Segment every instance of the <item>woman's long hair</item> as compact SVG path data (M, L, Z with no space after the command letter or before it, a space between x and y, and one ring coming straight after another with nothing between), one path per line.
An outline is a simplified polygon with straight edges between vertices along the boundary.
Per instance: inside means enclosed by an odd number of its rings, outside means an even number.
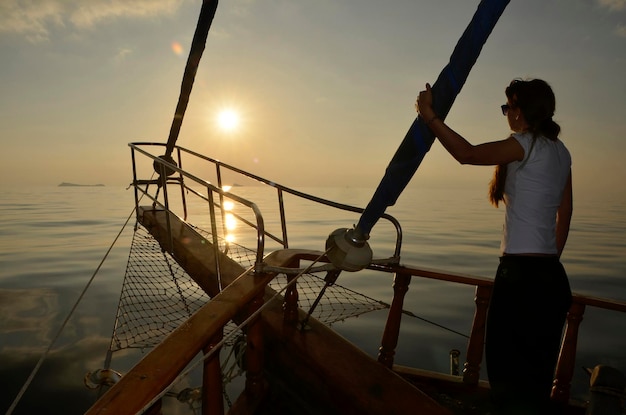
M514 108L520 108L521 111L528 125L528 132L532 133L534 141L540 136L554 141L558 139L561 128L552 118L555 111L555 96L550 86L545 81L538 79L526 80L520 80L516 79L511 82L509 86L505 89L505 93ZM500 201L504 201L504 188L507 171L507 164L496 166L494 174L489 186L489 198L491 203L497 208Z

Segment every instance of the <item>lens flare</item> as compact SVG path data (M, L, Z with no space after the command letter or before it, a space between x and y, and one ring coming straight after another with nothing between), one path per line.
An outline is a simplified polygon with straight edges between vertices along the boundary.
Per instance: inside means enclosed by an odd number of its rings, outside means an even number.
M172 50L176 55L181 56L183 55L183 48L181 44L175 41L173 43L172 41L171 48Z

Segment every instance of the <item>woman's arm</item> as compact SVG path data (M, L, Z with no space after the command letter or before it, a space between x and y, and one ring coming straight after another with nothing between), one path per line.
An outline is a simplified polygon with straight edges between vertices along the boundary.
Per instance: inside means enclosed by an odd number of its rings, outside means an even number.
M558 255L560 257L564 249L568 237L571 219L573 212L572 176L571 169L569 174L557 213L556 224L556 239Z
M437 117L432 108L432 92L429 84L426 84L426 90L421 92L416 103L416 107L422 118L447 151L461 164L486 165L492 165L505 164L514 161L519 161L523 159L524 155L524 150L517 140L511 137L498 141L485 143L478 145L473 145L449 127L441 120Z

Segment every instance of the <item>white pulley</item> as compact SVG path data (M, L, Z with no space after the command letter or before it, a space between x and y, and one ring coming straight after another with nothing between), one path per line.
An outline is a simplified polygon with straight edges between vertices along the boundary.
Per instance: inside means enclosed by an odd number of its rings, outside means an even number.
M326 240L326 244L327 256L333 265L342 270L353 272L363 269L371 263L373 255L372 251L367 241L367 237L356 229L341 228L332 232Z

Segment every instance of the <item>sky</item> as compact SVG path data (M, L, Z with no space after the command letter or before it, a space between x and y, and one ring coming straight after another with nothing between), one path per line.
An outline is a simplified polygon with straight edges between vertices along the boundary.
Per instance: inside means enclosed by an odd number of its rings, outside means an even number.
M177 144L291 187L328 185L365 187L374 190L415 116L414 102L419 91L436 79L476 9L479 0L221 0L212 26ZM52 185L67 181L82 184L129 185L131 178L129 141L167 142L183 73L202 1L195 0L1 0L0 9L0 133L3 155L0 165L0 187ZM604 197L625 193L626 167L626 0L512 0L491 35L446 121L450 126L473 143L503 139L511 133L499 107L505 102L504 89L513 78L542 78L552 85L557 98L556 120L562 127L561 137L572 153L575 196ZM486 189L493 168L458 165L436 141L408 186ZM226 132L216 121L219 112L230 107L240 120L238 126Z

